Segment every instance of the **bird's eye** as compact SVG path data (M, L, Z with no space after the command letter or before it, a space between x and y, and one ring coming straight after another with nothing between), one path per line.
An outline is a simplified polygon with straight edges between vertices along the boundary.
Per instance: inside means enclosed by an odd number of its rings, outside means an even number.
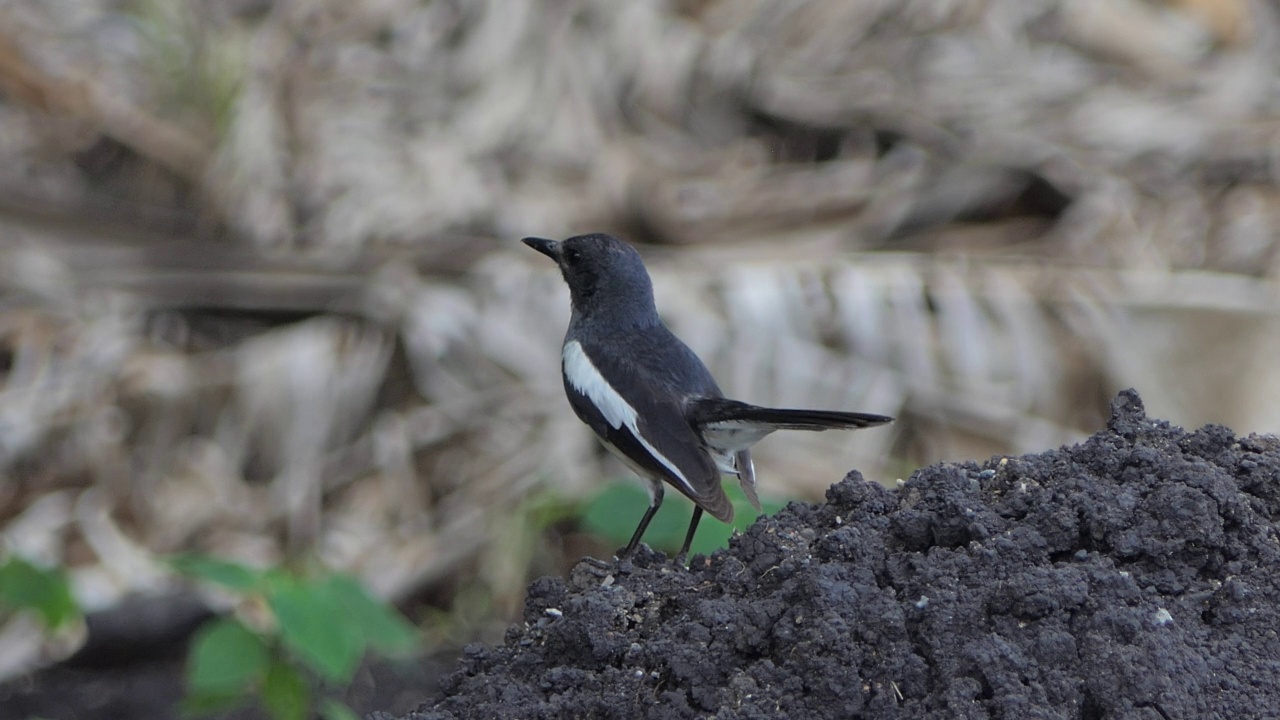
M581 252L575 249L567 249L564 253L564 259L569 264L576 264L581 258Z

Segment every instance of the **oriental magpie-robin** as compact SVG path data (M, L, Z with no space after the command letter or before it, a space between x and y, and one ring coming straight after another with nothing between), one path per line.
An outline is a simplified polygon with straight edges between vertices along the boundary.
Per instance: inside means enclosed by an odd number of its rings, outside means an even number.
M721 473L736 475L748 500L759 510L750 446L777 429L815 430L864 428L891 422L891 417L862 413L760 407L725 398L704 363L663 324L656 309L651 281L639 254L631 246L606 234L588 234L559 241L527 237L522 242L557 262L571 293L571 316L562 351L562 371L565 390L573 410L624 463L648 483L651 502L621 557L627 557L636 547L663 500L665 481L695 502L695 509L679 557L686 555L704 511L724 522L732 521L734 510L720 483Z

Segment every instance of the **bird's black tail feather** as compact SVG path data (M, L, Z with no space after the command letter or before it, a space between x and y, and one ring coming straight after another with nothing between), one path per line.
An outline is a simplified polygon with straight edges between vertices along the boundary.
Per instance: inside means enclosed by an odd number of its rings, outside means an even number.
M820 431L830 429L853 429L877 426L891 422L894 418L874 414L823 410L768 408L721 398L695 400L690 404L689 416L695 425L704 426L729 422L736 422L766 425L776 429Z

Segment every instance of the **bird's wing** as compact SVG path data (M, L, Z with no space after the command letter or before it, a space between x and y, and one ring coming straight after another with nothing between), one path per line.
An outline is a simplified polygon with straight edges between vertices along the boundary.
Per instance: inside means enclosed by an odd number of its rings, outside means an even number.
M680 396L669 386L635 363L617 356L598 343L576 339L565 343L562 368L566 393L576 414L604 440L639 468L671 484L713 516L725 522L732 520L733 510L721 487L719 470L686 417Z
M688 418L698 429L707 445L721 452L734 452L745 450L773 431L780 429L819 431L830 429L856 429L884 424L893 421L890 417L864 413L820 410L765 408L722 398L708 398L689 401Z

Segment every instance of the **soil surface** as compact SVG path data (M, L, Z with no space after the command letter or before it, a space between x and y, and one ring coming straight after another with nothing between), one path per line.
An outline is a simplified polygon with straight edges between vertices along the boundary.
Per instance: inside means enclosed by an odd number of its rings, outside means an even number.
M511 628L502 647L470 646L438 696L407 716L409 720L460 718L1151 718L1274 718L1280 705L1280 544L1275 520L1280 509L1280 441L1271 436L1236 437L1224 426L1208 426L1192 433L1146 417L1138 395L1129 390L1115 399L1108 428L1079 445L1036 455L922 468L898 491L884 489L852 473L828 491L826 505L795 504L759 522L711 558L697 557L687 571L644 548L632 560L600 569L581 563L568 580L543 577L529 587L523 625Z

